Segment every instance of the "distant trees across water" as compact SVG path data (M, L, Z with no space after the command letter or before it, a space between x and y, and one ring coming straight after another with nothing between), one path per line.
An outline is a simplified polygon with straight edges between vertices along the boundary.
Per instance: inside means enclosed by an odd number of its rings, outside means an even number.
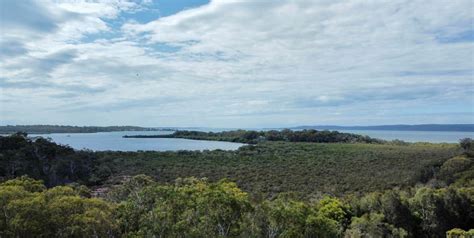
M259 142L270 141L302 142L329 143L371 143L380 144L386 142L383 140L377 139L366 136L349 133L344 133L336 131L330 131L326 130L320 131L311 129L296 131L288 129L285 129L280 131L276 130L264 131L240 130L217 132L190 131L184 130L177 131L169 135L125 135L124 138L179 138L199 140L206 140L225 141L251 144L255 144Z
M30 134L37 134L60 133L90 133L103 132L126 131L155 131L160 130L155 128L148 128L133 126L109 126L105 127L93 126L73 126L51 125L9 125L5 126L0 126L0 134L9 134L18 132L22 132Z
M320 129L325 130L323 129L332 130L377 130L400 131L446 131L469 132L474 132L474 124L420 124L416 125L387 125L365 126L299 126L290 129Z

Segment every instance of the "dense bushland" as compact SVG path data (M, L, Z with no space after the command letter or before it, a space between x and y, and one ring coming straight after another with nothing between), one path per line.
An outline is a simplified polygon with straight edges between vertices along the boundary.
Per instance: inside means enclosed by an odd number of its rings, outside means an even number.
M223 178L228 178L234 181L245 191L267 197L273 197L282 192L292 191L306 197L317 196L322 193L336 195L358 192L362 193L398 187L405 187L430 181L437 183L445 183L436 179L441 167L445 161L460 153L459 147L453 145L413 144L408 146L361 144L326 144L304 143L266 142L251 146L243 147L237 151L206 151L202 152L192 151L170 152L100 152L95 154L115 175L147 174L162 182L171 182L180 177L205 177L212 181L217 181Z
M213 151L143 152L105 152L75 151L70 148L58 145L45 139L30 140L23 133L0 138L0 177L7 179L24 175L43 180L48 187L74 182L91 186L112 183L123 176L145 174L153 177L160 182L173 182L176 178L193 176L200 178L205 177L214 182L224 178L233 180L245 191L257 196L273 197L282 192L296 192L305 198L322 194L340 195L357 192L363 193L399 187L405 187L427 182L449 184L459 177L466 179L473 173L466 173L467 169L472 167L471 160L455 159L444 165L449 159L461 154L461 148L452 144L411 144L407 145L369 144L264 142L251 146L245 146L236 151L227 151L217 150Z
M59 186L49 189L46 188L41 181L31 179L27 177L21 177L0 184L0 208L1 212L0 227L0 237L106 237L119 236L117 222L113 219L114 207L116 205L97 198L88 198L89 194L88 189L83 186L75 187L67 186Z
M447 234L454 236L474 227L474 189L450 187L437 189L426 187L413 188L406 190L393 190L371 193L361 196L351 196L339 198L328 196L310 200L301 200L289 194L281 194L273 200L252 201L246 193L239 189L235 183L224 180L214 183L210 183L204 180L192 178L176 180L174 184L163 185L155 182L152 178L142 175L126 180L120 185L114 187L103 199L89 198L88 190L82 186L58 186L47 190L40 181L24 177L0 183L0 237L7 237L431 237L443 237Z
M266 142L245 146L236 151L116 152L75 151L68 147L58 145L43 138L31 139L20 133L0 138L0 176L4 182L0 182L0 237L436 237L467 237L473 234L474 214L474 161L472 157L472 140L463 140L460 145L446 144L369 144Z

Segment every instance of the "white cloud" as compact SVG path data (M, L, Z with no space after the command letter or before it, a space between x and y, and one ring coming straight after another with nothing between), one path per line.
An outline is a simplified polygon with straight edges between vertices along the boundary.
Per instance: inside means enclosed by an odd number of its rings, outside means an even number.
M2 92L2 117L11 122L19 121L19 110L29 110L39 116L30 123L172 125L246 126L270 126L300 124L375 124L380 123L471 122L474 115L473 82L474 48L473 39L463 35L474 33L472 12L473 4L470 0L439 1L373 1L351 0L347 1L213 1L209 4L142 24L128 18L122 26L122 12L138 12L146 10L147 2L110 1L92 2L55 2L36 10L53 16L44 24L53 26L39 33L34 26L18 30L1 27L2 34L10 37L2 46L2 54L12 56L0 63ZM428 108L432 110L415 115L406 105L423 112ZM27 83L41 88L24 87ZM19 98L18 94L29 94L24 98ZM110 117L118 121L101 120ZM2 22L12 22L2 18ZM10 24L18 24L19 19Z

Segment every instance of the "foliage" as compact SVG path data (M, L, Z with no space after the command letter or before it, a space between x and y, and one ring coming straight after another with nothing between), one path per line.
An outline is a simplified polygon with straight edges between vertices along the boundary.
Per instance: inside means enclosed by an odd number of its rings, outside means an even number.
M124 138L181 138L199 140L211 140L237 142L243 143L254 144L265 141L305 142L328 143L383 143L383 140L376 139L365 136L348 133L343 133L336 131L326 131L328 130L318 131L313 129L297 131L286 129L279 131L275 130L265 131L253 131L241 130L217 132L187 131L177 131L169 135L138 135L124 136Z
M70 187L60 186L47 190L41 182L25 177L7 181L0 184L0 208L1 212L0 227L0 237L110 237L116 235L117 227L116 221L112 217L114 208L113 204L108 203L102 200L94 198L86 198L79 196L79 192Z
M243 147L236 151L120 152L102 152L76 151L41 138L33 139L19 133L6 137L0 137L0 176L7 180L0 184L0 237L272 237L443 237L447 235L460 238L474 223L473 159L461 153L458 146L449 144L368 144L265 142ZM97 189L110 190L102 199L89 197L98 195Z
M216 183L208 183L204 180L190 178L177 180L174 185L159 185L155 184L142 188L141 192L137 194L130 194L126 201L119 206L119 218L123 226L122 231L128 236L152 237L150 236L167 237L183 236L188 237L235 237L240 236L249 237L341 237L345 227L350 219L350 208L337 198L326 197L315 203L305 202L282 193L277 199L254 203L250 202L249 197L233 183L223 180ZM127 182L122 186L128 186Z
M364 215L361 217L354 217L348 230L346 230L345 237L387 237L400 238L407 237L408 233L401 228L396 228L394 225L384 222L384 215L377 213L369 213Z
M107 165L115 176L146 174L153 177L160 182L171 182L180 177L205 177L212 181L217 181L223 178L228 178L237 183L244 191L248 192L253 196L275 197L282 192L296 192L305 197L317 196L321 194L341 195L349 193L361 193L400 187L413 186L418 183L432 179L439 168L445 161L460 153L455 145L414 144L407 146L368 144L330 144L308 143L266 142L251 146L243 147L236 151L227 151L217 150L213 151L145 152L99 152L95 154L100 164Z
M452 183L456 181L460 185L464 185L468 186L467 182L471 181L472 182L474 178L474 158L463 156L456 156L444 162L440 169L439 173L438 178L448 183Z
M423 232L423 237L443 237L445 232L451 228L470 228L474 222L474 192L473 188L461 189L447 188L440 189L422 188L417 190L413 197L410 200L410 206L413 213L420 221L420 228Z
M468 237L473 234L472 225L474 221L474 188L461 188L451 187L436 189L427 187L411 188L407 190L391 190L341 198L327 196L317 199L303 200L291 193L283 193L274 199L253 200L234 183L226 180L211 183L204 179L189 178L176 180L173 184L159 184L143 174L124 180L122 185L115 186L110 193L119 195L110 200L83 197L79 195L78 187L58 186L48 189L39 181L26 177L10 180L0 184L0 237L7 237L435 237Z
M461 229L457 228L455 228L446 232L446 237L449 238L470 238L474 236L474 229L470 229L469 231L465 231Z
M179 236L190 237L222 237L235 236L241 233L244 228L241 225L246 213L251 209L247 194L238 189L234 183L222 181L210 185L204 181L191 178L177 181L176 185L165 186L161 185L147 186L137 194L130 194L127 200L119 206L118 212L124 234L128 236L154 237L175 237Z
M56 144L47 139L41 138L29 138L26 134L18 133L7 137L0 136L0 176L7 179L27 175L33 178L43 180L48 187L74 182L91 185L104 180L110 176L110 169L105 165L100 165L92 152L84 151L75 151L69 147Z
M474 157L474 140L473 140L470 138L465 138L460 140L460 145L463 150L464 150L464 154L469 157Z
M438 177L441 166L450 158L460 153L459 148L449 144L412 144L408 145L370 144L263 142L256 145L242 147L236 151L205 151L149 152L103 152L75 151L68 147L59 145L42 138L32 139L20 134L0 138L0 177L7 179L27 175L33 178L43 180L48 187L75 182L86 185L100 185L118 180L123 177L144 174L154 177L159 182L172 182L179 177L205 177L212 181L217 181L223 178L229 178L252 196L274 197L283 192L296 192L305 197L318 196L322 194L341 195L349 193L362 193L399 187L407 187L436 178L440 180L446 179L448 184L460 176L469 182L469 172L458 170L454 176L447 174Z

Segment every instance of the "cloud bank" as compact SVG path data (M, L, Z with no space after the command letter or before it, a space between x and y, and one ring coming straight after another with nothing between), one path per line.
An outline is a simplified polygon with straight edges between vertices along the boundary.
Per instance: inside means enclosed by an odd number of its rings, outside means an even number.
M356 125L411 123L474 123L474 51L473 2L468 0L444 1L375 1L350 0L346 1L233 1L216 0L162 17L159 2L141 1L68 2L56 1L2 1L0 19L0 115L2 124L47 124L177 126L253 127L291 126L305 124L335 124Z

